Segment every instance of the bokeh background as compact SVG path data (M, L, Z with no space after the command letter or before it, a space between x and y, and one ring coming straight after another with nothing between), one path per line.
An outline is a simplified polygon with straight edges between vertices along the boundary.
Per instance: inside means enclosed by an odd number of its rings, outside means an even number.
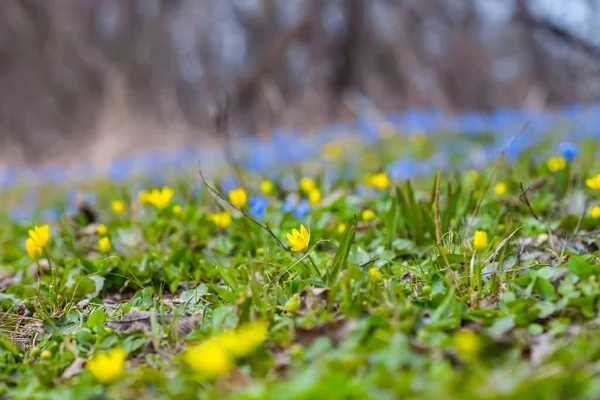
M600 35L596 34L600 21L600 0L96 0L1 0L0 11L0 166L82 163L102 163L137 152L218 143L232 132L244 132L259 136L269 135L275 127L289 127L305 132L335 121L351 121L367 108L384 112L434 108L449 114L488 112L504 107L545 110L560 109L573 103L596 103L600 93Z

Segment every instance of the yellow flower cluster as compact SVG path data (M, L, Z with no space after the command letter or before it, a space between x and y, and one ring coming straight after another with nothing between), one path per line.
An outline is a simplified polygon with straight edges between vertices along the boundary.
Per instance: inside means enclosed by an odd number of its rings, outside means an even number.
M552 172L554 172L562 170L566 167L566 162L565 158L561 157L552 157L547 161L547 165L548 169Z
M600 218L600 206L593 206L590 212L590 216L595 219L596 219Z
M153 205L157 209L161 210L167 207L170 203L174 194L173 189L168 187L163 187L159 190L157 189L153 189L144 196L140 193L140 202L142 202L142 199L149 204Z
M363 211L361 215L362 216L362 220L366 222L373 221L371 220L375 219L376 215L374 211L370 209L367 209Z
M219 228L225 229L231 225L232 221L231 215L227 211L223 211L219 213L212 213L208 215L209 220L213 221Z
M274 190L274 184L269 180L263 180L260 184L260 190L263 194L267 195L271 194Z
M46 224L40 227L34 225L34 229L28 231L29 237L26 241L26 250L28 254L31 258L37 259L41 255L42 251L47 245L49 241L50 233L50 227Z
M312 190L316 188L316 185L313 179L307 177L303 177L299 182L299 185L302 191L307 194Z
M126 207L125 203L121 200L114 200L111 205L112 210L115 215L119 215L125 212L126 208Z
M315 205L319 204L321 200L322 195L320 189L315 187L308 192L308 197L310 204Z
M507 187L506 183L502 182L499 182L495 187L495 192L496 196L501 196L505 195L507 191Z
M598 175L597 173L594 177L586 179L586 181L585 182L588 187L594 190L600 190L600 172Z
M246 191L242 188L238 188L238 189L231 190L229 193L229 199L234 206L238 208L240 208L246 205L247 203L247 195Z
M470 330L463 329L458 332L454 337L454 346L458 354L462 357L466 359L476 359L479 354L481 347L480 339L476 333Z
M387 190L390 186L390 181L388 175L384 172L380 172L367 176L365 183L368 187L373 187L379 190Z
M112 247L110 239L107 237L105 236L101 238L98 243L98 248L100 252L107 253L112 249Z
M125 362L127 355L125 351L119 348L117 348L105 353L100 353L87 362L86 369L91 372L95 379L102 383L110 383L120 378L123 374Z
M324 145L321 149L321 153L323 157L331 161L335 161L341 158L343 154L343 150L341 144L338 142L331 142Z
M195 346L189 347L184 354L184 360L190 367L204 378L209 379L213 379L223 375L231 371L235 366L236 359L243 358L249 355L253 352L264 342L268 329L268 323L260 321L254 321L241 326L238 329L225 331L220 334L205 341Z
M103 224L99 224L96 229L96 231L99 235L104 236L108 233L108 228Z
M370 268L368 272L368 280L372 282L378 282L382 280L382 274L378 269L373 267L374 268Z
M482 250L488 247L488 237L486 232L485 231L477 230L474 235L473 240L473 248L476 250Z
M309 244L310 240L310 227L308 231L302 223L299 230L293 229L291 235L289 232L286 236L287 240L291 247L292 251L296 251L295 252L303 250L307 248Z

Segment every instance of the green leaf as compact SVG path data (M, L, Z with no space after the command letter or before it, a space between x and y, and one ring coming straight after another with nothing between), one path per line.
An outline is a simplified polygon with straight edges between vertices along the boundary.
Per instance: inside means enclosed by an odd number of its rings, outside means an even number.
M549 281L543 278L538 276L535 282L535 286L534 290L542 296L546 300L556 300L556 295L554 287Z
M125 351L128 353L132 353L134 352L143 346L147 339L146 339L142 337L132 336L127 336L122 342L120 347Z
M78 312L73 311L57 319L52 319L43 321L43 326L46 332L51 334L56 335L67 333L75 330L79 326L80 322Z
M219 333L225 330L235 328L239 322L239 318L233 306L226 305L222 305L215 309L213 313L212 322L213 330L213 334Z
M462 188L459 184L457 188L453 193L451 183L448 183L447 192L448 190L445 210L442 213L441 221L442 229L442 235L449 231L450 223L452 219L457 217L457 209L459 200L462 193Z
M388 248L392 248L392 243L397 234L398 221L399 207L397 198L393 198L391 203L390 212L389 210L387 221L388 222L387 239Z
M405 198L409 208L413 222L413 231L414 239L417 245L422 245L424 242L424 224L422 210L418 207L414 192L411 185L409 179L406 183L406 189Z
M341 237L340 243L336 252L330 269L327 275L327 281L330 283L337 278L342 268L344 268L347 262L348 256L354 241L357 225L357 219L355 215L351 222L347 226Z
M320 243L326 242L326 240L319 240L312 245L306 252L303 256L294 261L294 262L279 273L275 281L279 280L283 275L292 269L297 265L300 265L306 273L307 275L311 275L311 271L313 268L306 266L303 262L312 252ZM315 270L314 273L318 273Z
M86 327L91 328L102 326L104 324L106 316L105 315L103 308L97 308L89 314L88 319L86 323Z
M153 304L153 291L151 287L147 287L140 291L132 298L130 302L132 306L138 308L142 310L146 310L150 308Z
M580 256L572 255L569 260L566 266L571 272L579 277L579 278L584 279L591 275L593 273L598 271L597 266L592 266L584 257Z

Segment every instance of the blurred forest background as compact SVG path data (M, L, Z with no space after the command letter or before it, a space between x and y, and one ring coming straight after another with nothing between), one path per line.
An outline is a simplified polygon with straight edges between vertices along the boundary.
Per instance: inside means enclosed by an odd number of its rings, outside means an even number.
M448 112L489 111L500 106L547 108L578 102L594 102L600 98L600 35L596 34L600 21L600 0L160 0L0 0L0 163L66 162L73 157L96 161L154 147L182 146L201 137L218 139L218 128L262 134L277 126L310 129L335 120L353 118L352 93L359 93L385 112L434 105ZM229 122L226 129L222 123L225 110Z

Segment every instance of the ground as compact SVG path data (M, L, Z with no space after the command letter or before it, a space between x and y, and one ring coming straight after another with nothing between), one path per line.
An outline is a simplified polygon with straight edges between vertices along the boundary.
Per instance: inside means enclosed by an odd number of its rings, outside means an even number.
M3 215L0 255L0 395L14 399L155 398L259 399L530 398L535 399L594 398L600 397L600 362L598 232L599 223L597 142L589 137L559 145L560 135L550 132L531 144L527 129L496 138L491 132L409 134L381 132L378 138L364 142L348 137L327 142L313 158L265 166L250 150L239 164L225 165L220 174L167 174L160 186L141 176L122 181L94 180L77 185L82 193L95 192L95 199L64 197L67 188L46 185L35 188L15 187L2 193L2 205L18 204L35 192L39 198L26 216ZM282 152L299 147L282 140ZM257 171L244 165L264 165Z

